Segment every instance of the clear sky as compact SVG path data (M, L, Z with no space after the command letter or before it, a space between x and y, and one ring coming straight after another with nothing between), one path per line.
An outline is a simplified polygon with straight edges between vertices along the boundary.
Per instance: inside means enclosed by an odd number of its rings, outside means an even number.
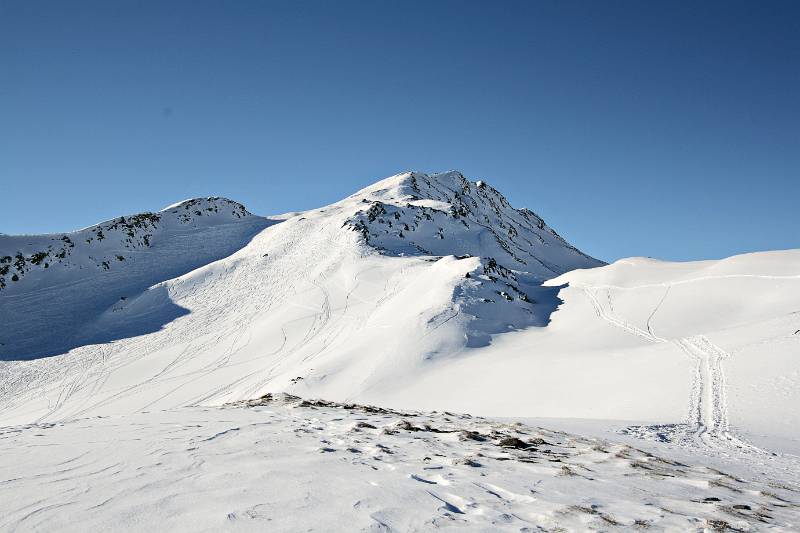
M253 212L264 215L321 206L337 200L378 179L404 170L439 171L455 169L496 186L517 207L530 207L579 248L606 261L637 254L677 260L721 257L747 251L800 247L800 1L649 2L633 1L422 2L112 1L60 1L0 0L0 233L28 233L72 230L123 214L154 210L190 196L222 195L242 202Z

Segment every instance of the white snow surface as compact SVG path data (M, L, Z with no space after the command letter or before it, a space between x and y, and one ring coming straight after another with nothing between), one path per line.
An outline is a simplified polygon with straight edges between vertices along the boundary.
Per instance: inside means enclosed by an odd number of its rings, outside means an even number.
M579 436L518 423L508 423L449 413L400 412L275 396L224 408L194 407L0 429L0 448L3 452L0 527L5 530L78 531L132 530L137 531L432 531L441 529L465 531L722 531L793 530L797 525L797 492L789 486L741 477L736 471L666 459L630 444Z
M113 340L158 328L160 320L180 315L178 307L160 317L148 317L149 311L135 318L138 324L128 324L111 331L87 330L104 312L152 287L150 298L161 291L157 284L229 255L240 249L258 232L276 221L251 215L241 204L222 198L212 197L179 202L159 212L124 216L70 233L41 235L0 236L0 358L29 358L60 354L74 347Z
M18 281L6 281L0 313L3 387L0 420L11 422L42 422L93 414L107 414L199 404L216 405L294 386L329 398L368 397L394 390L432 364L489 343L493 334L547 324L558 303L557 289L540 286L544 278L578 267L602 264L571 247L531 211L514 209L489 185L478 187L456 172L430 176L411 172L388 178L338 203L279 221L252 216L241 208L221 220L194 215L206 224L190 230L172 219L193 211L185 201L162 212L147 242L129 251L127 234L103 225L80 232L81 242L63 263L31 266ZM6 237L0 249L14 273L17 256L32 264L31 254L61 237ZM241 247L232 255L175 277L173 272L199 259L194 246L222 256L234 244ZM99 259L125 252L126 259L104 268ZM98 245L89 239L101 229L107 237ZM110 247L104 257L94 251L93 245Z
M674 263L634 257L606 265L572 247L531 211L515 209L487 182L472 183L456 171L442 174L404 173L385 179L325 208L267 218L252 215L238 203L219 198L186 200L157 213L124 217L69 234L0 237L0 339L0 449L4 455L1 487L6 529L63 529L91 508L94 529L151 529L159 523L189 530L244 527L295 530L315 522L306 512L312 504L333 521L355 519L356 529L402 530L458 525L477 530L532 528L580 530L636 526L636 519L664 529L715 528L724 522L747 532L766 525L785 531L796 529L800 435L800 250L748 254L717 261ZM584 477L537 470L523 461L492 462L492 468L448 467L434 480L424 470L436 455L477 453L427 430L423 439L352 442L356 409L222 406L276 392L417 410L433 424L451 423L429 412L446 410L490 417L489 425L521 420L585 434L574 442L608 441L610 463L588 451L582 463L604 487L582 486ZM620 475L619 468L632 468L629 453L655 454L667 472ZM242 482L192 519L185 510L213 486ZM119 495L103 503L82 489L88 482L119 486ZM678 483L664 494L683 503L654 503L653 479ZM559 479L545 498L529 480ZM63 491L37 500L39 482L55 488L62 481ZM349 480L332 499L331 475ZM264 490L263 501L243 494L257 485ZM500 476L508 482L482 486L484 476ZM324 473L317 485L306 475L315 468ZM377 444L398 448L389 461ZM337 452L319 452L321 438ZM693 504L716 495L720 486L727 497ZM109 447L120 449L102 459L97 455ZM257 470L261 460L272 478ZM19 465L38 464L35 473Z

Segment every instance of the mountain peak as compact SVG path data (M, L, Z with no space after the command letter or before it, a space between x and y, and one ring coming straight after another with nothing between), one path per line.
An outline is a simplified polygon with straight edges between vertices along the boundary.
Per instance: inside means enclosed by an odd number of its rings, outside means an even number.
M172 212L178 214L181 210L189 211L198 216L213 214L230 212L230 215L237 218L252 216L247 210L243 204L224 197L210 196L212 197L200 197L187 199L170 205L160 210L160 213Z
M61 234L9 236L0 235L0 290L26 285L33 279L41 279L46 271L50 278L58 271L93 270L107 271L121 267L133 251L147 249L175 232L190 228L197 230L246 221L261 219L252 214L240 203L221 197L206 197L189 199L173 204L157 212L143 212L132 215L125 215L75 231Z
M584 254L568 243L530 209L514 209L502 194L484 181L471 182L458 170L433 174L406 172L389 177L350 196L364 205L344 225L362 235L364 242L388 255L445 255L489 257L508 268L527 271L542 280L572 269L598 266L604 263Z

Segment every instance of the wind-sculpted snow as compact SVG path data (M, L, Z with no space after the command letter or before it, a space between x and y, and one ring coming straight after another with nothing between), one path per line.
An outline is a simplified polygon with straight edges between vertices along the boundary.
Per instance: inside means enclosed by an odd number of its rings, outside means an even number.
M299 531L614 531L791 531L797 529L800 492L795 482L776 484L764 478L644 450L640 447L523 424L475 417L466 414L419 412L270 395L220 408L188 408L0 429L0 473L1 529L12 531Z

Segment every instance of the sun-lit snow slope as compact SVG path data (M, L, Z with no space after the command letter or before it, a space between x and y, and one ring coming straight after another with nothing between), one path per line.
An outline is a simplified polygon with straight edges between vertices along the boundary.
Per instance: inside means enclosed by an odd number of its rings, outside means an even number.
M458 356L470 348L488 344L493 334L547 324L558 303L558 288L540 287L541 280L571 269L602 264L570 246L530 211L513 209L501 195L486 184L472 183L456 172L434 175L407 173L388 178L336 204L292 216L261 231L236 253L121 300L129 292L118 290L103 312L87 321L74 338L92 340L56 357L0 363L0 422L50 420L107 413L123 413L201 403L214 404L251 397L270 390L299 387L333 398L381 393L425 372L431 361ZM36 330L46 330L52 321L32 313L29 321L18 320L6 335L19 340L18 328L27 328L30 347L37 347ZM51 287L51 293L66 302L81 300L87 291L64 292L62 287ZM4 316L18 312L9 292L2 302Z
M533 413L549 416L652 422L627 429L627 433L663 441L696 443L704 446L748 448L748 441L767 448L800 451L800 249L741 255L718 261L671 263L642 258L624 259L603 268L573 271L545 283L563 287L558 295L565 300L546 328L532 328L495 338L491 346L474 351L470 357L432 363L426 371L384 400L390 403L411 402L414 406L458 409L474 412L523 416Z
M447 413L398 412L364 406L310 402L278 395L224 408L194 407L117 416L84 418L68 422L0 428L0 503L0 531L158 531L351 532L466 531L470 532L599 531L796 531L800 527L798 469L776 482L748 468L748 462L722 464L689 454L653 452L634 444L578 436L521 424Z
M103 312L137 295L146 288L231 254L243 246L255 233L275 222L250 214L241 204L222 198L211 197L187 200L168 207L159 212L124 216L81 230L65 234L0 236L0 359L35 357L60 353L81 344L103 342L151 331L186 311L177 306L163 305L157 315L144 309L134 319L114 330L96 331L87 336L84 329ZM150 297L169 301L162 290L154 290Z

